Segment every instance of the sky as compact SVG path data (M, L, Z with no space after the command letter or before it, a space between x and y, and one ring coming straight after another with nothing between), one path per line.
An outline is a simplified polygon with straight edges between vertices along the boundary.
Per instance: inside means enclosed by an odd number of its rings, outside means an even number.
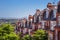
M25 18L29 16L27 15L34 15L36 11L36 9L40 9L41 10L45 9L47 4L49 3L47 2L51 2L51 3L55 2L55 4L59 1L57 0L0 0L0 18L20 18L25 17Z

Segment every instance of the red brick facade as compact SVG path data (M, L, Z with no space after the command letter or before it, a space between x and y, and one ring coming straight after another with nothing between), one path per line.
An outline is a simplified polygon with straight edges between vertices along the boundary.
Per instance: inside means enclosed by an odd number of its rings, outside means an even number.
M48 3L47 8L41 11L38 9L37 9L35 14L32 16L33 15L29 15L28 19L25 19L25 18L19 21L18 24L17 26L16 24L16 28L19 27L21 28L17 28L21 30L19 31L23 33L21 34L26 34L27 32L30 36L34 31L41 29L45 30L48 34L48 40L60 40L60 10L59 12L60 8L60 0L57 5L53 5L52 3ZM19 23L20 21L20 25ZM18 27L18 25L19 25L19 26ZM16 32L17 32L17 31L16 30Z

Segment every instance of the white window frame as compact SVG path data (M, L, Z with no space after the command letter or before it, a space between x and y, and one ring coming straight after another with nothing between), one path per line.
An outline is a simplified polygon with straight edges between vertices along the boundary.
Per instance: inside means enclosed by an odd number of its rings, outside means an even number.
M50 30L54 30L54 28L56 25L56 21L50 21Z

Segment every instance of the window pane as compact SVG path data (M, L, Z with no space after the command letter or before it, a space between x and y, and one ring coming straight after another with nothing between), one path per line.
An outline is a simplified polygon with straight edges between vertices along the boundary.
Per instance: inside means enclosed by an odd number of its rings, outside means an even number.
M50 21L50 30L54 30L54 28L56 25L56 21Z
M60 16L58 16L58 26L60 26Z

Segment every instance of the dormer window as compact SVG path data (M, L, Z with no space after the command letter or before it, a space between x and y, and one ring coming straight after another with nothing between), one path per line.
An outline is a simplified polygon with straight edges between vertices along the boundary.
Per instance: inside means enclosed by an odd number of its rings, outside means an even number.
M50 20L56 20L56 9L54 9L50 11L50 15L49 16Z
M49 10L48 8L44 10L43 17L44 20L48 20L49 13L48 9Z
M37 17L40 13L40 10L38 8L36 11L36 12Z

